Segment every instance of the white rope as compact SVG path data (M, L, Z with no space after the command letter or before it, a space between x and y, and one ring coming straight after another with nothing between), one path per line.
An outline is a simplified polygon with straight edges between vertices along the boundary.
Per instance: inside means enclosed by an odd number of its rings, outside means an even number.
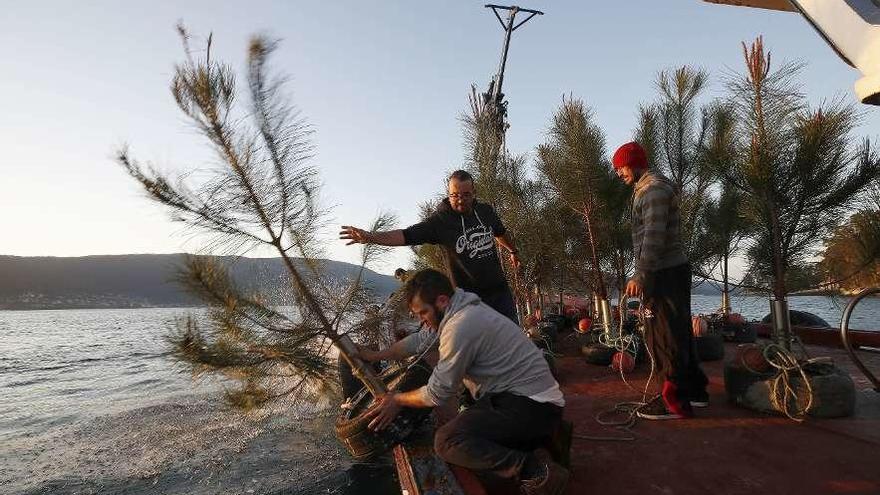
M794 353L775 343L771 343L763 349L763 354L768 363L779 371L778 375L771 382L770 400L772 405L778 410L784 413L788 418L798 422L803 422L813 402L813 392L811 383L800 361ZM800 375L807 394L806 403L802 408L799 404L801 399L792 384L792 379L795 374ZM817 362L822 359L806 359L803 364Z
M638 390L627 381L622 363L619 367L619 374L625 385L631 390L642 395L641 401L618 402L612 409L601 411L595 415L595 419L600 425L613 428L626 434L620 437L600 436L573 435L574 438L596 441L633 441L637 438L632 429L638 421L637 412L648 404L648 391L655 375L656 363L652 352L646 343L645 347L651 363L649 375L643 390ZM638 327L643 337L646 327L646 319L653 317L644 305L640 303L638 314L639 323ZM622 335L623 325L623 319L626 309L624 296L618 306L620 313L620 335ZM628 340L623 346L614 348L623 353L631 344L634 348L637 344L633 336L627 336ZM625 414L625 419L621 420L603 419L607 416ZM615 344L627 339L616 339Z

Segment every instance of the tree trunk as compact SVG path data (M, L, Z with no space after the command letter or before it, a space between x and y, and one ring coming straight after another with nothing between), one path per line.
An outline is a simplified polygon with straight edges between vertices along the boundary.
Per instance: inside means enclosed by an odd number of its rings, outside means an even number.
M594 227L591 212L589 208L585 205L583 212L584 217L587 230L588 244L590 246L592 263L595 274L595 292L603 299L608 299L607 291L604 282L598 257L598 252L594 232Z
M785 277L785 269L783 265L781 228L779 224L779 217L771 201L771 233L773 257L773 269L774 273L773 290L774 302L771 306L771 313L778 313L774 319L774 340L786 350L791 351L791 332L790 317L788 313L787 292Z
M730 315L731 310L730 304L729 283L729 253L725 252L723 255L722 274L723 287L722 292L722 298L721 311L724 316Z
M560 314L564 314L564 300L563 296L564 290L564 281L565 267L561 265L560 270L560 281L559 294Z
M375 397L379 397L387 392L384 382L377 376L373 369L357 356L357 348L348 336L340 336L335 330L331 322L327 320L320 307L291 260L284 252L279 249L282 258L288 271L302 296L309 308L317 314L321 320L325 337L331 340L342 356L349 364L355 377L362 381L371 394Z
M536 284L537 295L538 301L537 308L542 318L544 315L544 296L542 288L540 281Z

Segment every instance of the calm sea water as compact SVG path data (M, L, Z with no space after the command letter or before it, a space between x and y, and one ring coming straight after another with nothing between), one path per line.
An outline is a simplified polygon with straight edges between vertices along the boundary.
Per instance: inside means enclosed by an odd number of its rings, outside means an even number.
M850 301L851 297L803 296L789 297L789 309L809 312L821 317L833 327L839 327L842 314L846 306ZM850 318L850 328L864 330L880 330L880 298L869 297L864 299L857 305ZM748 320L759 320L769 313L769 302L766 297L752 296L735 296L730 300L733 311L740 313ZM692 299L692 310L693 314L702 313L710 313L716 310L720 305L720 296L695 295Z
M188 308L157 309L0 311L0 494L189 494L232 493L294 494L319 492L346 495L393 493L397 485L389 465L352 465L332 437L333 410L295 417L296 408L283 405L248 416L228 409L220 398L221 382L209 379L196 381L169 357L164 337L178 318L201 311Z
M209 380L197 385L171 361L163 338L176 319L194 311L192 309L165 309L0 311L0 461L0 493L11 487L9 493L64 493L53 484L59 479L77 480L84 475L77 472L101 454L88 450L101 443L108 451L104 476L122 480L122 491L136 492L125 488L125 476L148 478L178 462L171 451L184 445L198 453L198 436L211 437L221 434L252 436L276 428L290 432L290 425L270 425L263 420L245 425L215 401L218 384ZM790 308L818 314L832 325L837 325L848 299L811 296L791 298ZM142 443L152 441L161 444L151 453L155 458L141 472L122 469L118 464L144 462L142 450L135 459L129 451L117 449L116 444L130 442L133 428L142 435ZM880 299L866 299L854 313L851 326L860 329L880 329ZM749 319L759 319L768 313L768 301L762 297L742 296L733 299L733 309ZM696 295L693 300L693 313L712 312L719 305L719 297ZM78 461L45 453L54 448L82 454ZM187 425L185 432L169 433L176 423ZM368 483L391 483L386 474L382 480ZM246 487L238 486L233 491L247 492ZM204 448L219 448L210 441ZM274 488L265 488L262 493L273 493ZM34 482L35 473L44 476ZM329 472L339 467L327 465Z

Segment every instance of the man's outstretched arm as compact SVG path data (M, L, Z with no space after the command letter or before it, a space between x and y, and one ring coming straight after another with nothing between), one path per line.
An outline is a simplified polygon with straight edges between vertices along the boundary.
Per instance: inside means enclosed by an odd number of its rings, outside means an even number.
M407 392L397 392L391 391L377 399L378 405L374 406L373 410L368 413L369 416L374 416L368 426L371 430L378 431L383 429L392 423L394 419L399 413L402 407L417 408L425 408L434 407L434 404L426 400L421 388Z
M347 245L358 243L365 244L375 244L387 246L401 246L405 245L405 239L402 230L399 229L387 231L371 232L351 226L342 226L339 237L344 240L348 240Z
M385 349L375 351L363 346L358 346L359 353L359 357L369 362L388 360L400 361L414 355L410 348L410 346L406 339L401 339Z

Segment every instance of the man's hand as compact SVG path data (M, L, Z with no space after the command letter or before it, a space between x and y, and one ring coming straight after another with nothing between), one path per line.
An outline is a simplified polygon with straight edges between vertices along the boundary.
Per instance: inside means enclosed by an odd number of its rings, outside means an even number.
M519 260L517 252L511 251L510 254L510 262L514 269L518 270L520 267L520 260Z
M627 283L625 290L625 295L629 297L641 297L643 290L643 284L635 279L630 279Z
M400 411L401 407L396 400L397 392L390 392L378 398L376 403L368 414L368 416L375 416L367 427L374 431L379 431L385 428L392 423Z
M351 226L342 226L342 230L340 231L339 238L345 240L350 240L345 244L348 245L359 243L366 244L372 242L372 236L370 232Z

